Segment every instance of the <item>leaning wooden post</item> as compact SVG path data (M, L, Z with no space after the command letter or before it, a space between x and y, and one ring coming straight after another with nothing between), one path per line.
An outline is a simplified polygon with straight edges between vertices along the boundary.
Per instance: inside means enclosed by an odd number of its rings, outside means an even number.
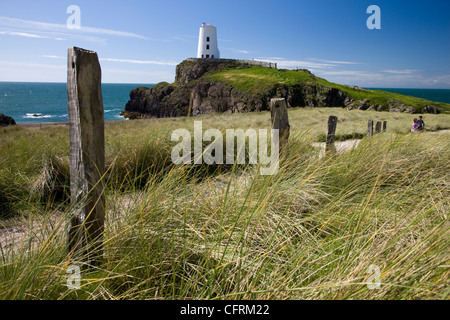
M270 102L271 119L272 129L279 129L279 144L280 148L286 145L290 134L290 128L286 103L284 98L273 98Z
M386 132L387 126L387 121L383 121L383 132Z
M328 121L328 127L326 139L326 153L333 152L335 151L335 144L334 146L335 139L335 135L337 124L338 119L336 116L330 115Z
M105 170L104 125L104 116L101 85L101 70L97 54L98 53L74 47L68 49L68 75L67 82L68 104L70 147L70 178L71 200L74 210L71 218L68 237L68 247L69 253L83 254L90 264L96 265L101 260L105 212L105 198L103 192L102 178Z
M368 137L372 137L373 135L373 120L368 120L368 130L367 135Z
M377 121L375 128L375 133L381 133L382 126L382 122L381 121Z

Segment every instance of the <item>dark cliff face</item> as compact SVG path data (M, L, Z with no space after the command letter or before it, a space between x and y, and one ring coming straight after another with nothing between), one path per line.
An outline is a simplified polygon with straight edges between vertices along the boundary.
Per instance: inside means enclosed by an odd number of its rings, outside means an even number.
M295 85L278 87L270 93L272 96L285 98L287 103L288 107L345 107L354 101L346 94L336 89L318 84L312 85Z
M204 114L217 112L221 113L226 112L231 113L268 110L270 99L276 97L281 97L285 98L289 107L301 107L308 106L312 107L345 106L351 103L352 99L345 94L336 89L319 85L278 85L271 88L262 93L252 94L240 91L227 84L210 81L205 75L221 68L248 68L249 65L241 64L233 60L225 60L220 62L214 61L185 61L176 67L176 80L174 84L163 82L156 85L151 88L140 87L131 91L130 99L125 108L125 116L132 117L144 117L155 118L173 117Z
M158 118L165 117L172 117L183 116L185 112L183 112L183 106L189 105L189 101L186 97L185 91L178 87L164 82L162 82L151 88L139 87L130 92L130 101L126 104L125 111L131 113L135 113L149 117L154 117Z

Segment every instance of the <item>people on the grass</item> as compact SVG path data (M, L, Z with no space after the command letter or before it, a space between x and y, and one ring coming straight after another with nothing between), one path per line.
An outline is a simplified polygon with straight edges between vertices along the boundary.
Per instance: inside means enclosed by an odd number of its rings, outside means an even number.
M423 120L422 116L419 116L419 118L417 122L419 124L418 129L418 131L423 131L425 127L425 124Z
M414 117L412 126L411 128L411 132L417 132L419 127L418 119L416 117L415 119Z
M414 132L423 131L425 127L425 122L424 124L423 117L421 116L419 116L417 120L417 118L414 118L413 123L411 128L411 132Z

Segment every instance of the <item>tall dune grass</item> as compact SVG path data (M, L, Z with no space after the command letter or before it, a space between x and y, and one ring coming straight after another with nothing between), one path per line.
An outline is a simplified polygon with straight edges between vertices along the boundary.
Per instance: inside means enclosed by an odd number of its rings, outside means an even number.
M281 156L280 169L274 176L261 176L255 166L233 167L224 172L190 174L200 166L189 165L179 166L169 165L167 161L171 144L165 134L180 123L167 119L163 126L155 124L160 131L148 128L149 122L136 122L135 127L116 123L107 138L107 156L112 174L106 191L107 211L103 263L94 270L66 255L65 232L70 206L56 212L49 212L49 206L31 205L27 231L15 245L2 245L0 255L0 299L13 299L448 299L449 193L449 134L401 134L389 132L362 141L355 150L319 157L319 150L310 146L317 136L312 127L305 130L293 130L288 147ZM82 268L81 289L67 289L68 267L74 264ZM210 127L222 128L232 123L237 127L246 128L243 122L232 117L223 119L205 116ZM378 266L381 272L379 289L368 288L371 264ZM257 127L259 114L248 123ZM291 126L297 121L294 114Z

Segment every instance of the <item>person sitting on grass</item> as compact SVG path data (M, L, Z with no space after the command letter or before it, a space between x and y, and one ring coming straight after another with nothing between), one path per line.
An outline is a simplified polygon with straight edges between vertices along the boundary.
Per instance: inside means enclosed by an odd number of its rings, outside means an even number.
M419 127L419 124L417 118L414 118L411 130L411 132L417 132Z
M422 116L419 116L419 118L417 122L418 124L418 131L423 131L425 127L425 124L423 120Z

